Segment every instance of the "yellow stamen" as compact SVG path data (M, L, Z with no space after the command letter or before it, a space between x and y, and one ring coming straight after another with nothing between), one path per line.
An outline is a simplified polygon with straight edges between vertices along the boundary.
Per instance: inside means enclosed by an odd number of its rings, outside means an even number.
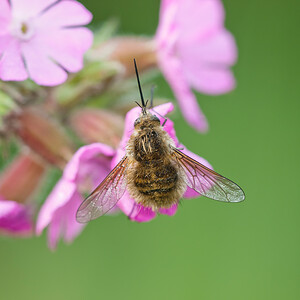
M27 33L28 29L28 27L26 23L22 23L21 28L22 33L25 34Z

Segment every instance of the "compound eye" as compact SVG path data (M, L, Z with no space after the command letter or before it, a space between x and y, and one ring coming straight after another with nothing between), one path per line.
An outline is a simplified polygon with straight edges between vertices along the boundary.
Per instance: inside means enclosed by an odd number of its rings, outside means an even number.
M141 119L139 118L137 118L134 123L134 127L140 123Z
M154 121L156 121L160 123L160 122L159 118L155 115L154 116L153 114L151 119Z

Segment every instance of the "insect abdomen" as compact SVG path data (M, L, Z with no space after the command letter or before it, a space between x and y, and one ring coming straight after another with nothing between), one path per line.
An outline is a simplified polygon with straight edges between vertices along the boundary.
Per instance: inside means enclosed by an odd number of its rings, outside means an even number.
M178 175L176 168L170 163L165 164L157 162L149 162L146 167L141 168L137 168L135 176L134 184L137 190L140 195L137 200L141 204L147 207L151 207L155 209L162 208L167 208L178 201L177 191Z

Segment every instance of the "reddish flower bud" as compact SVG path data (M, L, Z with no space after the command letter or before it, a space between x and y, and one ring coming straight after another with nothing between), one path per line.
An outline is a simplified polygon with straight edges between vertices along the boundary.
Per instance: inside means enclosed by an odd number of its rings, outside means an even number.
M155 45L151 39L142 37L118 37L108 40L107 42L103 43L91 50L91 58L99 60L99 59L112 60L117 61L123 65L125 69L125 75L130 76L134 75L133 58L137 60L140 72L147 70L156 66L157 64Z
M45 170L45 166L41 159L31 153L23 153L18 156L15 159L4 171L1 177L0 182L0 197L9 200L21 203L24 203L29 196L33 193L40 181Z
M106 144L115 148L118 146L121 139L124 127L124 118L117 114L109 111L97 109L83 109L73 114L70 120L71 125L80 138L86 143L90 143L99 142Z
M60 126L41 111L37 109L30 108L26 108L17 115L15 116L14 129L15 133L19 136L26 145L48 162L54 164L63 169L65 165L72 156L73 152L71 145L67 137L63 132Z

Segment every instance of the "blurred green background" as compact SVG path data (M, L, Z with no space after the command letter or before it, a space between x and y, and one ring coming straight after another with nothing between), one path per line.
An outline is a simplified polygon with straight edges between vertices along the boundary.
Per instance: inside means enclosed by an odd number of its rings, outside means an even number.
M201 198L184 202L174 217L160 216L149 223L140 224L131 222L123 215L108 217L90 223L72 245L60 244L56 252L52 253L46 246L46 236L26 240L0 238L1 299L228 299L300 299L300 206L298 169L299 165L299 119L300 105L299 96L299 52L300 4L298 0L276 1L253 1L226 0L224 4L227 12L226 25L236 38L239 50L239 59L234 71L238 84L236 90L224 96L212 97L198 94L198 100L210 123L210 131L205 135L199 134L188 126L179 113L174 118L178 137L189 149L207 159L217 171L235 181L245 189L246 201L239 204L228 204ZM159 1L117 0L103 1L87 0L82 2L94 13L94 25L112 17L119 18L121 33L153 35L158 21ZM157 82L156 95L172 98L172 94L164 79L160 78Z

